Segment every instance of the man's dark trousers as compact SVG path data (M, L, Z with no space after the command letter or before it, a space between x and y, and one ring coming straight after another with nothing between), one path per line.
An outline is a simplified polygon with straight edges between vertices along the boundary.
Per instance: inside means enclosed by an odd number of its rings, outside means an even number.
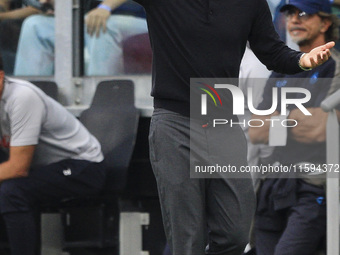
M150 155L153 168L157 181L162 210L163 221L168 242L173 255L201 255L205 254L228 255L241 255L248 241L249 230L255 209L255 198L250 173L248 178L237 179L233 178L217 178L213 179L201 178L190 178L189 163L190 155L190 118L162 109L156 109L152 117L149 140L150 144ZM197 132L194 136L200 138L191 142L193 146L191 153L193 157L208 164L216 163L215 159L227 165L246 165L246 142L243 131L239 126L232 127L222 127L215 130L210 127L202 127L202 123L191 123L191 128Z
M31 170L28 177L7 180L1 183L0 188L0 210L6 225L12 255L36 255L38 251L39 233L39 229L37 219L37 215L40 205L53 205L58 203L64 198L74 197L75 198L98 194L102 189L104 185L106 175L103 163L93 163L83 160L78 160L68 159Z

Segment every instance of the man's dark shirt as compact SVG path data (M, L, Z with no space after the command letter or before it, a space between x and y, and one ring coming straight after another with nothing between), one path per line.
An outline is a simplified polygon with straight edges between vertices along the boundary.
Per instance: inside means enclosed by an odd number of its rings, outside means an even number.
M307 89L311 92L311 99L303 105L307 108L310 107L320 107L320 105L327 95L330 88L332 78L334 77L336 63L331 57L326 63L310 71L300 73L293 75L284 75L276 73L273 73L268 81L264 90L263 100L257 108L260 110L265 110L270 108L272 104L272 87L278 87L278 106L277 111L281 111L281 91L280 87L299 87ZM293 164L301 162L326 163L326 148L325 143L308 144L300 143L288 137L286 146L280 146L276 147L272 155L273 161L277 161L283 164ZM296 94L289 93L287 97L290 98L295 98L304 97L304 95L300 93L294 93ZM288 110L296 109L296 105L288 105Z
M239 73L239 66L248 40L253 51L268 68L283 73L295 73L301 71L297 64L301 53L289 49L279 38L273 26L271 14L266 0L135 0L145 7L153 52L153 81L152 94L156 108L160 107L177 112L184 115L189 116L190 78L210 77L237 78ZM196 113L200 115L198 108Z
M287 219L284 216L282 209L289 208L297 203L298 195L304 192L316 194L317 187L309 184L318 183L324 179L322 175L315 175L319 177L315 179L305 174L303 180L295 178L267 178L258 193L259 198L258 201L256 217L256 227L260 229L266 229L278 231L282 231L285 227ZM310 71L292 75L284 75L276 73L272 74L266 85L263 96L263 100L257 108L261 110L269 109L272 104L272 87L278 87L278 98L281 98L280 87L299 87L307 89L311 92L311 98L307 103L303 104L306 107L320 107L320 104L327 95L331 85L332 78L334 77L337 64L332 57L326 63ZM318 164L326 162L326 146L324 142L321 143L309 144L300 143L288 137L286 146L277 146L271 156L270 161L275 162L279 162L283 165L290 165L304 162ZM292 98L304 97L304 95L297 93L293 94L289 93L287 97ZM297 172L293 171L287 173L290 177L295 177L300 172L299 168ZM278 100L278 106L277 110L281 112L281 100ZM297 107L290 104L287 108L291 110ZM304 191L301 189L309 189Z

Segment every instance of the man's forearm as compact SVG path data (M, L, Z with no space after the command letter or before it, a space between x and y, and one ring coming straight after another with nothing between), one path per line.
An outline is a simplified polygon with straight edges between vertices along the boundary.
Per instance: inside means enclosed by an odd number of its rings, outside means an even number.
M297 126L290 129L289 135L291 139L293 139L299 142L304 143L310 144L315 143L324 142L326 138L326 125L327 121L328 113L324 112L319 106L315 108L308 108L308 110L313 115L309 116L304 115L299 109L295 109L290 112L289 118L297 121Z
M10 155L8 160L0 164L0 182L9 179L16 178L25 177L28 175L31 164L33 158L35 147L35 145L30 145L26 146L11 146L10 149L9 155Z
M28 6L22 8L6 12L2 13L0 13L0 20L17 19L23 19L31 15L40 13L40 10L30 6Z
M4 181L5 180L16 178L25 177L28 175L28 169L18 162L15 162L7 161L0 164L0 182Z

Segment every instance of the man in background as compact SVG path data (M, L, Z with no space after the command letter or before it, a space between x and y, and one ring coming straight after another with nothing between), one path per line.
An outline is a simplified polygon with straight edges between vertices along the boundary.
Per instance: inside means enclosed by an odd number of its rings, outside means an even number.
M129 1L117 9L113 9L97 0L84 0L85 13L88 12L85 19L86 26L85 43L86 61L85 70L85 74L91 76L110 76L124 74L123 48L123 41L132 36L148 32L145 17L144 9L136 3ZM14 72L15 76L51 76L54 72L54 56L55 34L54 0L40 0L44 14L31 16L24 21L20 37ZM92 26L87 26L89 22L95 25L95 30Z
M326 151L325 142L327 114L320 108L320 104L330 92L335 90L339 87L337 83L339 72L338 68L340 59L338 52L334 51L331 58L323 65L309 71L293 75L288 75L273 73L267 83L263 95L263 100L257 109L264 110L271 108L272 102L272 88L278 88L280 96L281 88L301 87L310 91L311 99L303 105L313 115L307 116L294 105L288 105L288 114L283 119L292 119L297 122L297 126L288 128L288 136L286 140L282 140L284 130L278 131L276 135L272 135L279 124L271 125L266 119L282 120L279 116L282 112L280 98L276 110L273 114L264 116L252 115L253 119L261 119L266 124L262 127L249 127L249 139L256 144L270 144L276 146L270 158L265 162L259 162L259 165L270 163L276 166L287 166L297 170L297 176L293 170L287 175L274 176L278 179L268 177L263 180L257 193L258 203L255 219L256 254L261 255L308 255L315 254L326 236L326 226L325 175L310 174L311 168L319 167L326 163ZM286 16L286 27L292 39L299 47L302 52L308 52L313 48L339 39L338 20L336 16L331 14L331 3L326 0L291 0L280 9ZM296 93L289 93L289 98L300 98L302 94Z
M34 14L38 14L40 12L39 7L39 2L34 0L1 0L0 3L0 52L2 55L4 60L4 69L8 75L12 75L14 70L14 66L17 48L21 27L24 20L27 17Z

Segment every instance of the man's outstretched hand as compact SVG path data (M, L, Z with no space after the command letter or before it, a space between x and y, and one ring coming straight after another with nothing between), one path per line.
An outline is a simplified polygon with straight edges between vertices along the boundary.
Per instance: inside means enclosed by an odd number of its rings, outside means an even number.
M331 55L330 50L335 44L334 42L330 42L328 43L323 45L315 48L308 53L304 54L300 60L300 66L305 69L314 68L324 63L328 60Z

